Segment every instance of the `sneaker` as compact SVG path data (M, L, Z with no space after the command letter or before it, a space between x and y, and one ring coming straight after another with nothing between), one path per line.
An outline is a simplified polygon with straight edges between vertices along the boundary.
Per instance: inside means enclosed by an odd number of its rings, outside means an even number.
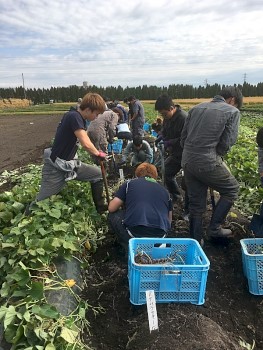
M229 229L225 229L221 227L214 229L208 227L207 232L208 236L212 237L213 238L226 238L233 237L233 232Z

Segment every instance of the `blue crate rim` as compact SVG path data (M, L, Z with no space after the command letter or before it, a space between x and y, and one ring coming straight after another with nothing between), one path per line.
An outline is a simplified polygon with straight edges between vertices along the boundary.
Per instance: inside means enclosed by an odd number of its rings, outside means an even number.
M263 256L263 253L255 254L257 253L251 254L249 253L247 249L247 244L253 244L257 245L258 244L262 244L263 246L263 238L247 238L245 239L241 239L240 242L242 249L243 252L246 256L255 257Z
M160 266L163 267L180 267L184 269L187 268L202 268L207 267L208 270L210 266L210 262L198 241L194 239L188 238L131 238L129 241L129 253L132 248L132 244L136 242L135 241L139 242L140 240L145 242L143 243L153 243L151 244L160 243L170 243L168 242L173 243L179 242L177 243L180 244L180 242L191 242L196 245L196 249L197 247L201 253L202 257L207 262L204 264L194 264L196 265L188 264L156 264L139 264L134 261L132 263L133 266L136 266L141 268L150 266L156 268Z

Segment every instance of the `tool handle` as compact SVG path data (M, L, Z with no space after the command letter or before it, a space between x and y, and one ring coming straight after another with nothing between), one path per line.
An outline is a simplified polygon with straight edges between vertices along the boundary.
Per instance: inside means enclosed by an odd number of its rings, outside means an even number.
M109 204L110 200L108 185L106 175L106 173L103 161L101 159L100 163L102 175L105 188L106 194L107 203Z

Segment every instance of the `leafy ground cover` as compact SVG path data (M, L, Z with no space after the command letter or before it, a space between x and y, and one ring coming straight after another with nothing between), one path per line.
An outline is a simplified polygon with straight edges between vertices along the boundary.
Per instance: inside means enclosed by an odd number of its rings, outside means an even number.
M114 236L106 232L105 218L97 216L90 198L89 186L73 182L66 187L61 194L40 203L34 210L34 215L29 218L23 215L25 205L34 197L39 185L40 173L40 166L31 166L12 173L6 171L0 175L0 221L1 239L0 262L2 273L0 279L1 288L0 293L1 300L0 317L5 328L5 336L14 349L96 349L172 349L177 348L206 350L211 349L263 349L262 326L263 319L262 298L254 296L248 292L247 281L243 274L239 239L250 236L248 216L257 210L262 194L257 173L255 138L256 131L261 122L259 115L243 115L241 132L238 142L227 159L229 165L241 183L241 198L229 216L228 223L235 233L235 238L229 243L214 244L205 237L205 251L211 263L208 279L205 304L201 306L189 304L158 304L159 332L149 333L146 306L134 307L129 301L129 294L127 274L127 261L123 256ZM73 255L83 262L83 270L85 287L80 298L75 291L74 281L60 279L51 260L61 254L68 258ZM79 303L78 308L68 317L62 315L46 301L46 291L53 288L72 291ZM182 207L175 206L173 216L173 237L188 237L188 223L181 219ZM28 131L28 124L25 124L24 133L17 133L15 128L16 144L6 144L5 150L0 152L1 162L14 146L19 157L19 146ZM39 145L38 153L35 159L39 162L45 142L41 141L36 133L27 134L28 142L28 153ZM109 179L111 189L118 187L118 180L113 174ZM21 164L17 158L13 164L9 163L9 170L17 168ZM211 207L208 199L208 209L205 221L206 226L211 214ZM50 141L54 134L54 126L50 124ZM19 116L19 122L23 129L23 117ZM131 176L129 169L125 169L126 177Z

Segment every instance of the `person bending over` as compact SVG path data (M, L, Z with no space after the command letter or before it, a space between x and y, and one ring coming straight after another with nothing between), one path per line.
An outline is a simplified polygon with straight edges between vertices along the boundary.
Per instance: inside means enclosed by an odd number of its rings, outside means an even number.
M60 192L65 185L67 181L71 180L86 181L91 183L92 195L96 209L100 214L108 208L104 205L103 190L103 183L101 171L99 167L85 164L80 161L77 156L77 151L79 142L84 150L93 156L104 159L106 154L95 147L88 137L86 130L86 120L92 121L101 113L105 111L105 103L103 99L100 95L93 93L88 93L83 98L77 109L65 113L57 128L53 146L44 150L44 165L42 171L42 177L40 190L35 201L40 201Z
M122 246L127 249L129 239L133 237L157 237L161 238L166 236L171 227L172 215L172 203L168 191L160 184L156 181L157 177L157 170L155 166L147 163L143 163L136 168L135 175L137 178L130 180L121 185L115 194L114 198L110 202L108 208L109 213L108 218L109 227L111 231L115 232Z
M87 131L89 138L96 148L101 150L107 154L108 148L108 143L112 144L115 136L116 136L116 128L118 121L118 116L113 110L109 109L98 115L98 116L95 120L91 121ZM92 156L93 159L96 165L99 163L97 157Z

